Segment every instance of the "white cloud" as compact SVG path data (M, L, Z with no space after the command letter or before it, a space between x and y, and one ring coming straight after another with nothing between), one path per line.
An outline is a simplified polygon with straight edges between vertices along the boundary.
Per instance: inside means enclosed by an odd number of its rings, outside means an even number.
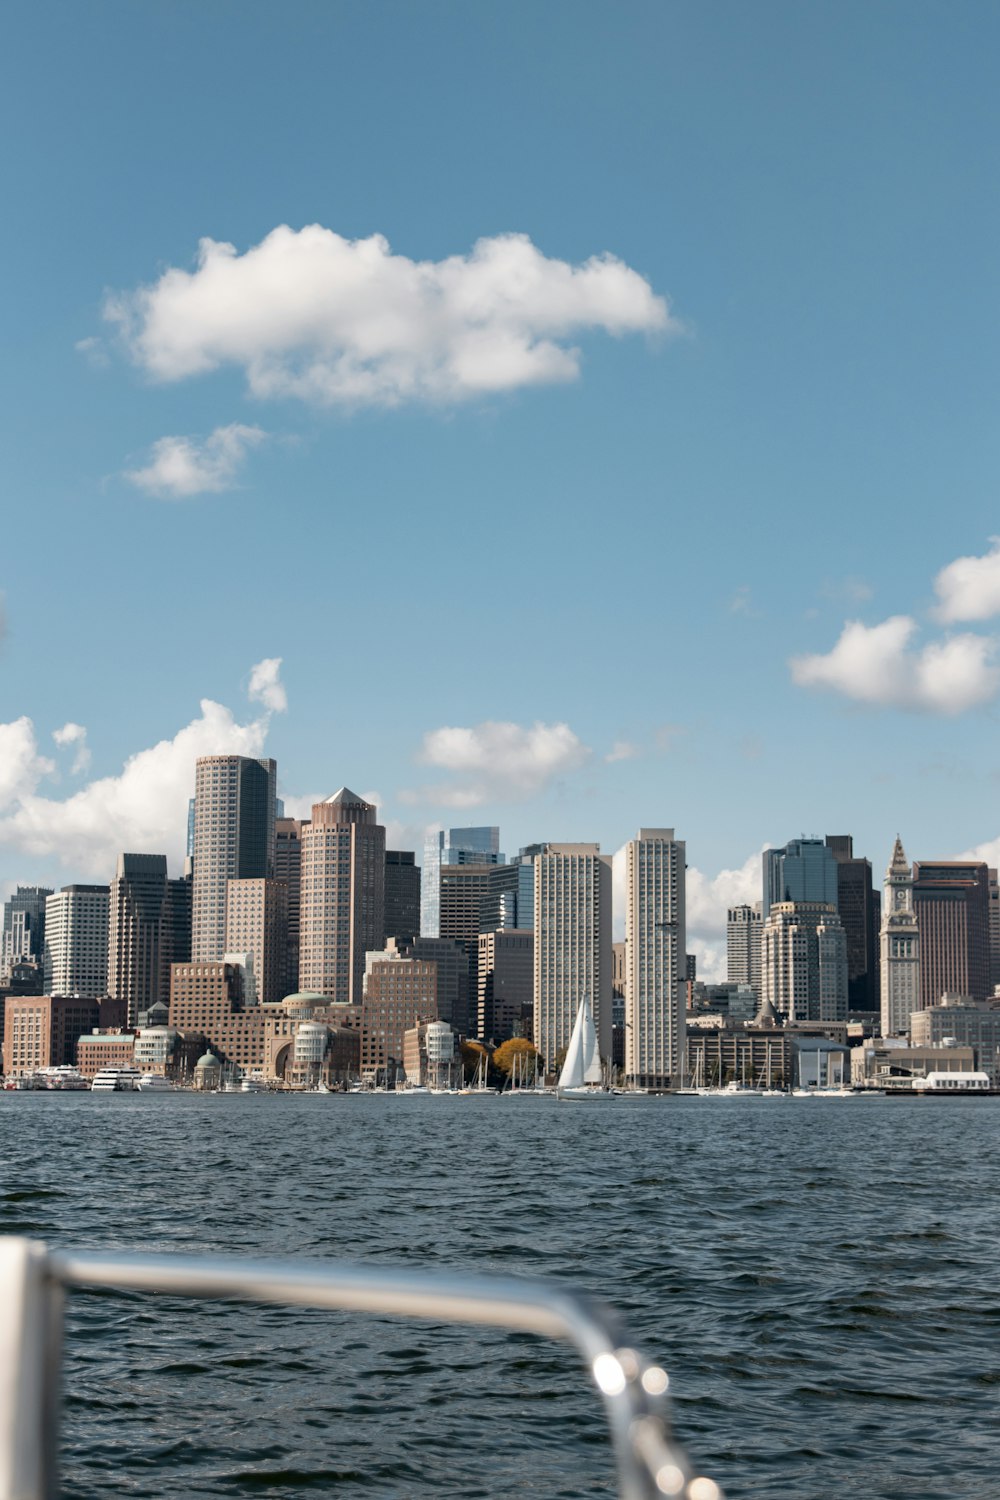
M204 441L182 436L165 436L153 444L150 462L143 468L126 471L125 476L132 484L158 497L174 499L225 491L233 486L248 450L264 440L266 433L259 427L233 423L214 430Z
M637 758L641 753L640 747L627 740L616 740L613 744L611 749L604 757L605 762L610 764L625 760Z
M422 763L453 773L456 780L399 795L404 802L427 801L454 808L471 808L489 801L517 801L536 795L557 778L583 765L591 753L566 723L522 725L510 722L486 721L474 727L443 727L425 734L418 758Z
M960 557L941 570L935 579L934 586L939 601L934 613L944 624L988 619L1000 613L1000 538L995 537L991 539L991 550L983 556Z
M571 380L579 374L580 352L566 341L593 328L613 334L677 332L665 299L654 294L644 277L611 255L594 256L579 266L544 256L523 233L480 239L468 255L420 262L395 254L381 234L353 242L316 223L297 231L283 224L241 255L233 245L203 238L193 272L171 267L154 284L108 298L104 317L118 325L134 361L156 379L173 381L234 364L244 369L251 393L264 398L292 396L321 404L392 404L415 399L449 402L525 386Z
M87 744L87 729L83 726L70 721L53 732L52 738L58 747L76 746L76 752L72 765L72 774L81 774L88 768L91 760L91 754Z
M269 711L281 713L285 712L288 706L286 690L280 679L281 658L264 659L253 666L251 670L247 696L251 702L261 702Z
M128 757L119 773L92 780L67 798L48 797L40 789L42 781L57 770L52 760L40 755L33 723L27 716L0 726L0 845L36 856L53 856L78 877L109 880L119 851L166 853L173 869L180 869L185 850L188 802L194 791L195 761L199 756L228 753L255 756L262 755L275 699L276 674L269 682L272 700L258 719L241 725L229 709L209 699L201 700L200 715L173 736ZM85 748L86 730L71 721L53 733L57 745ZM257 668L281 663L275 659L259 663Z
M831 689L862 703L953 715L992 699L1000 688L1000 671L994 663L996 643L989 638L963 632L917 649L911 644L918 625L910 616L894 616L870 628L859 621L847 621L839 640L829 653L794 657L789 664L794 683Z

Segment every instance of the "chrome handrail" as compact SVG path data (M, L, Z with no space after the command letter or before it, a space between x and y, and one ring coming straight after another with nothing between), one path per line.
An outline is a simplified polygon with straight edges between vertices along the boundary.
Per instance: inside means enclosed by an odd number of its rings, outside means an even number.
M722 1500L718 1485L695 1472L671 1434L666 1412L667 1374L623 1343L615 1314L591 1299L550 1282L509 1277L415 1272L311 1261L276 1262L166 1254L112 1254L47 1250L43 1244L21 1239L0 1239L0 1500L54 1500L57 1490L56 1466L59 1371L65 1288L129 1290L446 1320L518 1330L567 1342L577 1350L603 1398L615 1455L621 1500L649 1500L664 1495L686 1500Z

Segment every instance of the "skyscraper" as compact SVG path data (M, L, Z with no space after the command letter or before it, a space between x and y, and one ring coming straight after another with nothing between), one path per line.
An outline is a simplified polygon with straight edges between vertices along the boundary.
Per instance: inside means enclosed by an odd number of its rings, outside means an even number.
M792 1021L841 1021L846 1019L848 1003L846 938L835 905L830 902L789 902L774 902L762 930L761 955L761 1000Z
M743 904L727 909L727 978L729 982L751 986L759 999L761 982L761 935L763 923L761 902L751 904Z
M44 951L45 902L54 892L49 888L19 885L4 904L2 934L0 938L0 980L6 980L14 964L25 961L42 962Z
M168 1004L169 994L170 962L183 961L186 955L173 953L173 936L169 908L167 864L165 855L121 853L110 885L109 900L108 963L107 994L123 1003L128 1026L134 1026L140 1013L159 1003Z
M791 841L786 846L765 850L763 856L763 885L762 918L766 921L772 904L780 902L828 903L836 908L838 896L837 864L833 853L821 839L802 837Z
M920 1009L938 1004L945 993L964 995L982 1001L991 996L990 961L989 869L981 862L913 862L913 899L920 939Z
M275 878L284 881L287 887L287 942L285 967L288 992L294 992L298 987L300 930L301 858L301 833L303 825L299 819L279 817L276 822L275 864L274 869Z
M440 937L440 870L443 865L479 864L504 864L504 857L499 851L499 827L469 827L441 830L428 836L425 842L421 886L421 936Z
M253 759L236 755L199 757L196 767L192 933L192 957L195 962L220 960L225 949L226 885L229 879L261 878L273 876L275 855L275 807L276 765L273 759Z
M626 910L625 1067L627 1081L637 1087L664 1088L680 1083L685 1061L686 960L685 843L674 839L674 829L643 828L626 846L627 898Z
M876 1011L879 1007L878 967L879 933L877 913L878 903L873 891L871 862L853 853L853 838L849 835L827 835L825 842L836 862L837 884L837 906L847 941L849 1002L850 1011Z
M535 859L534 1041L550 1070L567 1045L584 995L590 1000L602 1058L610 1058L612 1034L611 857L600 853L598 844L550 844Z
M416 937L420 933L421 869L416 865L414 852L386 850L385 900L385 921L386 937Z
M107 994L108 967L109 886L76 885L66 887L46 899L44 957L44 981L46 993L51 996L79 996L99 999Z
M913 898L913 875L898 834L891 859L886 871L880 940L881 948L881 1033L886 1037L911 1034L911 1014L920 1008L920 938Z
M252 966L256 984L257 1004L276 1004L290 992L287 977L287 938L288 886L284 880L264 879L229 880L227 887L226 953L243 952L252 954Z
M498 1044L515 1035L531 1035L533 1019L534 934L531 930L504 928L481 934L478 941L478 997L476 1035L483 1041Z
M381 951L385 942L385 828L377 823L377 809L344 786L330 798L313 806L311 820L302 830L299 988L314 991L335 1001L361 1005L367 951Z

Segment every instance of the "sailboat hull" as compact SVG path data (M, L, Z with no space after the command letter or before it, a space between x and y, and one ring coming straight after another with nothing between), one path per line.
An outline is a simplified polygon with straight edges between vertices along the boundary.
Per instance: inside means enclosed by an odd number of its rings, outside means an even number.
M579 1087L558 1087L556 1092L558 1099L572 1101L590 1101L603 1102L612 1100L615 1096L609 1091L599 1086L588 1086L584 1085Z

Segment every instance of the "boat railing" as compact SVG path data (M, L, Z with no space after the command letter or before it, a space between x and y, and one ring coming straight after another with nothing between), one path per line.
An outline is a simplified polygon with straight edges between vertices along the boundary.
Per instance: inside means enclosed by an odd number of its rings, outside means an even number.
M56 1500L60 1375L66 1289L99 1289L224 1299L493 1326L559 1340L574 1346L604 1402L623 1500L670 1496L685 1500L722 1500L719 1486L695 1470L671 1433L667 1408L668 1374L625 1343L615 1315L602 1304L555 1283L538 1280L372 1268L334 1262L296 1261L279 1262L166 1254L93 1253L51 1249L33 1240L0 1237L0 1500Z

